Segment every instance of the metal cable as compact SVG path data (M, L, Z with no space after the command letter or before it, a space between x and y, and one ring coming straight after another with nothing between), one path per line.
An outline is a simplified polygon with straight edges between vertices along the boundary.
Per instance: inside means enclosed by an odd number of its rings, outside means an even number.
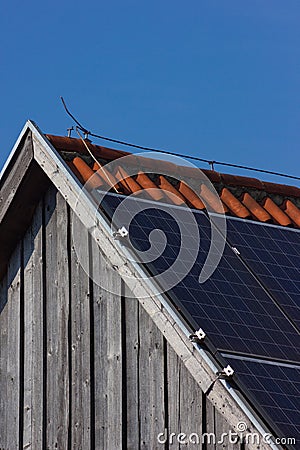
M197 157L174 152L166 150L149 147L142 146L124 141L119 140L96 134L97 133L89 132L87 128L83 127L80 123L68 109L64 100L62 96L61 98L64 108L66 112L78 126L81 131L87 135L103 140L115 143L129 147L138 149L146 151L151 151L175 156L179 157L193 160L206 163L210 165L213 171L214 169L214 165L217 165L235 168L273 175L277 176L296 180L300 181L300 177L295 176L277 172L263 169L259 169L247 166L236 164L223 162L219 161L209 160Z
M78 127L76 127L76 131L79 137L83 143L86 148L88 152L92 158L94 160L101 170L103 174L107 180L109 185L114 189L116 193L120 193L114 184L112 183L103 167L102 166L95 157L89 148L87 143L83 138L80 133L78 129Z

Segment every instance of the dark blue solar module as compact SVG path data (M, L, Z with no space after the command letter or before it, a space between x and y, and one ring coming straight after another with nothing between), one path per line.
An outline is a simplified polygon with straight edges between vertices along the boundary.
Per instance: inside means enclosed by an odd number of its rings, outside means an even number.
M259 403L259 408L262 412L269 416L281 433L279 437L294 438L298 441L294 447L300 449L300 367L291 366L282 364L280 365L273 362L252 361L246 358L242 359L231 358L226 356L227 359L237 375L238 378L248 390L257 403Z
M253 276L227 244L219 265L211 277L203 284L199 284L199 275L209 250L211 235L211 225L206 215L200 212L193 212L201 238L200 249L195 235L180 236L178 222L172 218L174 211L186 226L184 233L189 233L189 222L192 218L186 213L187 209L169 206L163 211L157 203L143 202L137 198L126 198L114 195L108 195L101 205L110 217L118 206L122 211L115 223L116 227L122 227L132 215L132 210L136 210L138 203L143 210L133 218L129 227L130 246L137 251L148 251L148 262L152 256L153 261L143 264L153 276L164 272L172 266L170 273L160 283L163 287L178 277L178 284L167 291L169 296L195 328L203 328L214 345L220 350L229 351L293 361L300 361L300 335ZM182 240L185 240L185 253L174 271L174 262L179 254ZM196 247L197 249L196 261L190 270L186 271ZM164 238L160 232L155 235L151 232L156 229L164 231ZM149 253L149 240L150 232L153 245ZM164 249L160 255L157 249L160 245L164 245ZM186 274L180 281L180 274Z
M248 221L244 221L229 219L227 221L227 238L232 245L238 248L241 258L248 264L251 269L263 284L271 293L280 305L300 329L300 232L269 225L263 225Z

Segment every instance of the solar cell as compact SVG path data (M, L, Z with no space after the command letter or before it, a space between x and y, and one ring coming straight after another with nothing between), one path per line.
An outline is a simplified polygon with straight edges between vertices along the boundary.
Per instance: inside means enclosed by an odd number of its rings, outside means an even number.
M294 446L299 449L300 429L300 367L272 362L266 361L256 361L249 358L242 358L230 357L224 355L236 373L238 378L251 394L255 402L259 403L259 408L262 412L265 419L267 414L271 418L281 433L280 437L289 438L287 437L295 438L299 443Z
M176 278L177 284L168 290L168 295L183 312L195 328L203 328L215 346L220 350L229 351L293 361L300 361L300 335L279 309L274 302L228 245L226 247L219 265L211 277L203 284L199 284L199 276L209 250L211 235L211 224L203 212L194 212L200 238L200 248L194 235L187 236L181 235L189 232L185 208L177 208L169 205L163 210L150 202L144 202L141 206L141 211L133 219L129 227L129 234L131 241L131 247L138 251L147 252L147 262L145 266L151 274L167 274L159 282L164 287ZM124 197L111 194L106 196L102 206L111 218L118 205L120 213L115 225L121 227L131 218L140 200L136 198L123 201ZM178 225L174 219L174 207L186 226L186 231L179 232ZM196 261L187 272L196 245L197 247ZM183 258L178 258L183 239L186 252ZM165 233L152 233L158 228ZM174 271L174 262L180 259ZM161 254L157 250L163 247Z
M275 226L258 224L250 221L243 221L232 219L228 219L227 224L227 239L239 250L241 258L248 264L251 269L268 290L269 290L276 300L300 329L300 232Z

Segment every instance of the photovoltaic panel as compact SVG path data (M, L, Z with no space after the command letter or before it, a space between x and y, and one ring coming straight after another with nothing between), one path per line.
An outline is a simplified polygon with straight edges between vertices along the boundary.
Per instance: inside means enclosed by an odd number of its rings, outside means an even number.
M238 378L247 389L255 400L260 405L259 408L262 412L269 416L281 433L281 437L290 437L295 438L298 442L298 446L296 442L295 448L299 448L300 442L300 367L290 365L278 364L271 362L252 360L246 358L242 359L232 358L225 356L236 373Z
M227 221L227 236L232 245L238 248L241 258L248 264L251 269L263 284L271 293L280 305L286 312L300 329L300 232L264 224L258 224L254 222L229 219Z
M168 291L168 295L182 311L185 317L189 317L195 328L203 328L214 345L220 350L229 351L295 361L300 361L300 335L282 313L273 301L227 244L219 265L211 277L203 284L199 284L199 276L209 249L211 237L211 225L205 213L195 212L194 216L196 220L201 239L196 261L194 265L178 284ZM174 207L170 205L164 212L154 204L148 203L147 208L135 216L129 227L130 245L138 251L149 251L149 235L152 239L153 261L144 264L150 273L155 275L166 272L168 268L172 267L179 253L182 239L178 225L172 217ZM123 202L124 197L108 194L101 205L110 217L118 206L122 211L117 227L123 226L126 218L133 215L131 209L135 211L138 198L130 198ZM189 256L199 244L193 235L188 238L186 260L182 260L177 273L171 270L169 277L180 277L188 265ZM156 251L164 242L166 240L163 252L158 257ZM154 238L152 232L157 229L163 230L164 240L159 232ZM176 213L184 215L185 208L177 208ZM187 218L183 215L182 220L188 228Z

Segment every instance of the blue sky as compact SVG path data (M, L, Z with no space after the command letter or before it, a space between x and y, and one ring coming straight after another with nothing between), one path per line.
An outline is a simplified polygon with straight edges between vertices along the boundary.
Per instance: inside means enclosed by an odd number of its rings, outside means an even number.
M249 1L233 0L149 1L87 1L83 3L68 0L61 2L7 2L0 13L1 61L0 67L1 117L0 123L1 139L0 166L2 166L26 119L32 118L44 132L64 135L71 122L62 109L58 96L63 95L71 109L88 128L101 134L150 146L159 147L204 158L244 164L299 175L300 111L300 0L253 0Z

